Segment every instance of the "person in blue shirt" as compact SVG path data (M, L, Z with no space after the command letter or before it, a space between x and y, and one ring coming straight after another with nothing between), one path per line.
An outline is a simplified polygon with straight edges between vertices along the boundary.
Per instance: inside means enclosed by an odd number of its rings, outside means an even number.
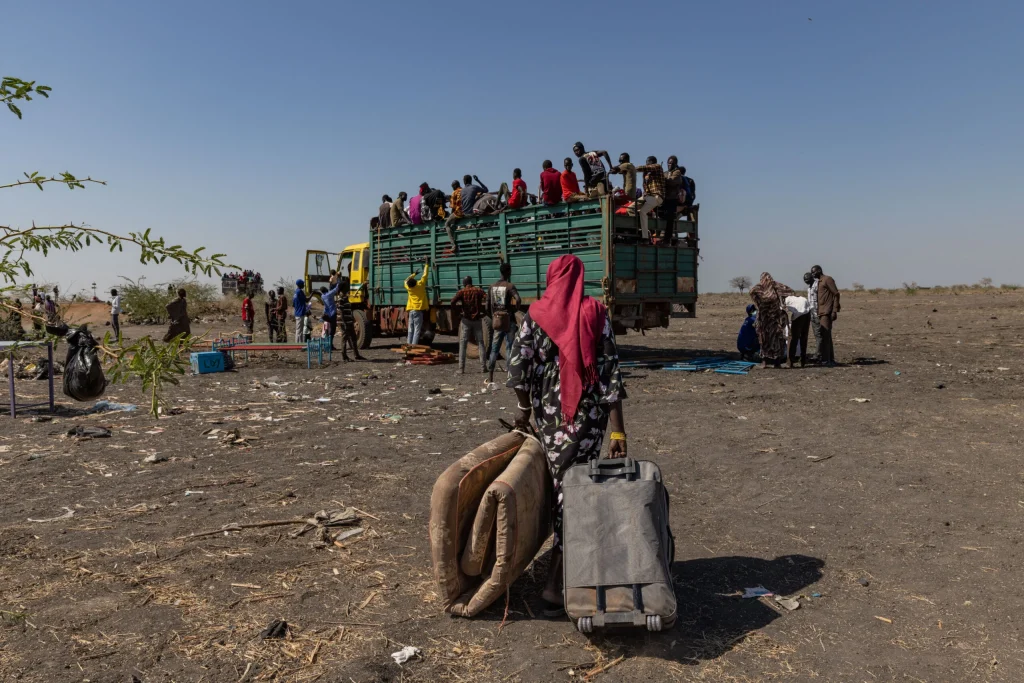
M756 318L756 306L750 303L746 308L747 315L739 331L737 342L737 347L742 360L748 360L748 355L750 360L760 351L760 346L755 328Z
M328 334L330 338L331 350L336 350L334 346L334 339L337 329L337 306L335 298L339 291L341 286L340 280L329 291L326 286L321 286L320 291L324 309L324 319L329 323Z
M296 281L296 289L293 298L293 306L296 325L296 331L295 338L297 343L304 343L308 341L309 316L311 309L304 291L305 283L301 278Z

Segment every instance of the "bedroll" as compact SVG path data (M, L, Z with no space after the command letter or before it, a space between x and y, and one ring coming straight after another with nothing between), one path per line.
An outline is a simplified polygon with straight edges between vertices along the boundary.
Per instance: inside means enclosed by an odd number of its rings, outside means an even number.
M536 440L520 433L512 432L485 443L449 466L436 482L432 493L429 528L434 571L444 610L456 615L472 617L497 600L528 566L550 533L551 483L543 448Z

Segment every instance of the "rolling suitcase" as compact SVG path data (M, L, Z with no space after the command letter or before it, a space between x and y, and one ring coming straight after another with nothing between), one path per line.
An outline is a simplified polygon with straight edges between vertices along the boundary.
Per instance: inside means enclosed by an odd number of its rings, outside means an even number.
M563 512L562 531L565 609L582 633L609 626L645 627L651 632L670 628L676 620L677 604L670 569L674 556L674 541L669 526L669 499L658 467L654 462L620 459L593 460L568 468L562 480Z

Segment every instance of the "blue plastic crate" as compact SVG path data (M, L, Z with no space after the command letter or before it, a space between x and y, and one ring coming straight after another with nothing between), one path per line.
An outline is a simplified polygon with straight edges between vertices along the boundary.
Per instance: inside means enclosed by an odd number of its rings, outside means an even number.
M221 372L225 372L225 363L224 354L218 351L210 352L197 352L191 353L190 358L191 366L193 374L204 374Z

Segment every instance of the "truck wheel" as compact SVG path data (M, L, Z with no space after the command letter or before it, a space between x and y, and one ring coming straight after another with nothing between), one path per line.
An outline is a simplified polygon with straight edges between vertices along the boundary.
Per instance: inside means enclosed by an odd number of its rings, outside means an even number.
M368 320L365 311L360 309L352 310L357 337L358 349L366 349L370 348L373 337L373 326Z

